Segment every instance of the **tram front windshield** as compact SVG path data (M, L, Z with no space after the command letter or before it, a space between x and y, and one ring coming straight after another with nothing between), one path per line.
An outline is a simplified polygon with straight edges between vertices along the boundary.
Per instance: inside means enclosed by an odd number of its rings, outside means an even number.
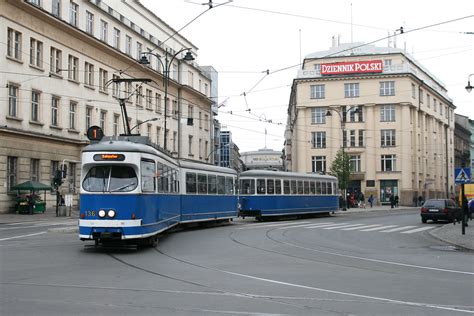
M122 166L118 165L116 166L95 166L90 169L83 181L83 190L91 192L126 192L134 190L138 184L138 179L133 168L129 166Z

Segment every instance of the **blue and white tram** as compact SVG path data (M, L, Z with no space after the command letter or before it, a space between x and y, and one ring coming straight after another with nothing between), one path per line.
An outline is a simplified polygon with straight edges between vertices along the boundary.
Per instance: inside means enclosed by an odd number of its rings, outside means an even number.
M80 240L94 240L98 243L106 243L112 241L147 241L153 244L156 240L156 234L178 224L180 219L179 166L175 160L148 144L145 137L130 136L115 138L107 137L97 143L87 146L83 149L82 160L79 231Z
M180 160L180 183L185 184L180 187L181 193L181 214L180 223L200 222L212 220L219 221L228 221L238 216L238 207L237 209L238 198L235 192L237 174L235 170L218 166L185 160Z
M338 210L337 178L328 175L310 174L263 170L250 170L240 173L240 195L239 199L240 209L239 215L243 217L248 216L260 219L267 217L276 216L305 215L319 213L328 213Z

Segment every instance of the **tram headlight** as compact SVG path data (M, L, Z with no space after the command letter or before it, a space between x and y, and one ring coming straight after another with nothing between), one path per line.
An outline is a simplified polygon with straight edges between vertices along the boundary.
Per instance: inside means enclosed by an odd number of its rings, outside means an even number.
M104 210L99 210L98 214L100 218L104 218L106 215L106 211Z
M115 217L116 213L114 210L108 210L107 215L110 219L111 218Z

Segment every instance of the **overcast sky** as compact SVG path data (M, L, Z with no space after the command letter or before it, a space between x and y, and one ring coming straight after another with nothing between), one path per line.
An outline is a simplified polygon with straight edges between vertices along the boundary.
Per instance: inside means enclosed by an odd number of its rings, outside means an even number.
M221 107L218 118L225 128L232 131L233 140L239 147L241 152L260 149L265 147L279 151L283 148L286 114L292 81L296 76L298 65L305 56L311 53L330 49L332 37L340 35L340 43L355 42L370 42L383 38L403 26L406 34L396 37L397 48L403 48L443 83L457 108L455 112L474 119L474 91L468 94L465 89L469 74L474 73L474 0L426 1L401 0L395 1L343 0L323 1L307 0L237 0L221 6L216 6L224 1L213 1L215 7L209 10L209 5L200 5L206 1L160 0L140 0L143 4L177 31L199 15L207 11L179 32L199 48L197 62L201 65L212 65L219 73L219 103L225 102L225 106ZM385 47L389 44L387 38L374 44ZM436 24L457 19L451 23ZM436 26L416 31L430 25Z

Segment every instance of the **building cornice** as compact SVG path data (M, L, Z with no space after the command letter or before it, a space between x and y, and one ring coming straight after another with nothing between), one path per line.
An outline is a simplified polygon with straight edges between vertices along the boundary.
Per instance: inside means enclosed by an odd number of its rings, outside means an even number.
M52 134L47 135L47 134L40 133L31 131L22 130L5 126L0 126L0 134L9 134L23 136L40 138L41 139L48 140L60 143L67 143L79 145L84 145L84 146L89 144L89 140L83 140L68 138L60 136L56 136Z

